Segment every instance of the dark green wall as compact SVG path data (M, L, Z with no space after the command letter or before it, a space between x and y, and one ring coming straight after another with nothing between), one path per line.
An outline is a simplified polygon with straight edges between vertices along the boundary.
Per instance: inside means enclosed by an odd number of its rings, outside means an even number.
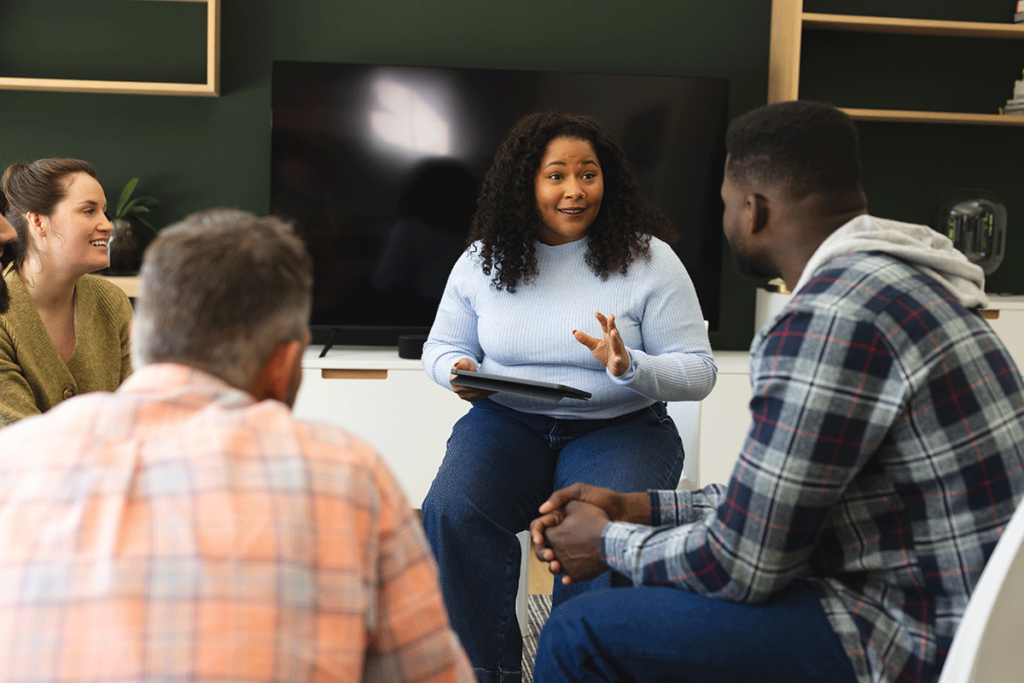
M165 224L198 209L227 205L266 214L269 205L270 75L272 60L310 60L724 76L731 80L731 112L734 116L766 102L771 3L766 0L591 0L517 0L513 2L471 0L222 0L222 97L205 98L0 91L0 160L2 164L51 156L76 156L92 161L111 201L129 177L141 176L140 193L158 195L166 204L159 221ZM153 73L185 80L201 80L202 34L193 3L143 3L130 0L4 0L0 5L0 75L150 78ZM1024 206L1011 193L1024 130L864 123L865 180L874 213L930 223L938 193L955 187L982 186L1005 195L1013 224L1021 222ZM724 257L722 325L711 341L716 349L746 349L753 332L754 283L734 274L727 248ZM1016 289L1015 266L1024 262L1024 244L1010 236L1006 266L991 279L1001 289ZM885 7L904 4L926 18L932 4L914 0L885 0ZM997 96L1007 98L1013 85L1011 77ZM868 0L846 1L854 13ZM984 5L1009 4L1007 0L973 0ZM1005 67L1018 75L1024 59ZM959 84L947 81L942 87L954 91Z

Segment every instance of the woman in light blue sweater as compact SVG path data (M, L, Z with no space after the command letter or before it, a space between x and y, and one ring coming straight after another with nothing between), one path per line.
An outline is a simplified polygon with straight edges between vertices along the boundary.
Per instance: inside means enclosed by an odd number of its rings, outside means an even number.
M424 368L432 378L474 405L454 427L443 463L423 505L425 531L438 562L447 610L481 681L513 681L520 674L522 645L514 607L522 555L516 533L525 529L551 491L579 481L625 491L676 487L683 464L681 440L663 402L704 399L715 384L716 370L695 290L686 270L667 242L675 236L667 220L647 203L618 144L602 125L590 117L542 112L520 119L502 144L485 179L470 235L471 244L453 268L423 353ZM552 401L449 384L456 368L568 385L592 393L592 399ZM580 592L612 584L608 575L571 587L555 582L554 605Z

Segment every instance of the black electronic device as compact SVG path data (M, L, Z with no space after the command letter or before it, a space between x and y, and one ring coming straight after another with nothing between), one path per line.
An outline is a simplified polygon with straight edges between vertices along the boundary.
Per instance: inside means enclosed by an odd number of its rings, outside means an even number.
M568 398L587 400L593 395L589 392L559 384L533 380L521 379L500 375L457 369L453 369L455 378L451 380L452 384L460 385L494 391L520 394L542 399L557 400Z
M1007 223L1007 212L1005 204L1001 198L991 191L976 189L964 189L949 192L941 198L936 226L936 230L948 236L956 247L973 263L981 266L985 275L991 275L1000 265L1004 258Z
M672 222L680 236L674 247L693 280L703 313L712 331L718 328L722 248L720 188L724 162L724 133L727 125L729 84L726 78L426 66L280 61L273 64L272 87L271 213L293 221L314 261L314 297L311 321L316 344L331 330L334 344L397 346L399 336L428 332L450 270L466 246L467 232L482 179L512 124L532 111L555 110L593 115L611 131L624 150L649 200Z

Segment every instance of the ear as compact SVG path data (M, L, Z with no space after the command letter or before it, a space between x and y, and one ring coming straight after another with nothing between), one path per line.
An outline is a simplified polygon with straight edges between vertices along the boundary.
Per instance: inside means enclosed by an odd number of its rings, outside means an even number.
M247 391L259 401L273 399L291 406L294 400L297 389L295 378L296 367L301 367L301 360L305 345L302 341L294 340L279 344L269 355L257 372Z
M753 193L746 196L746 208L750 231L753 234L759 233L768 226L771 216L771 204L769 200L766 196L759 193Z
M37 237L45 236L45 217L36 212L28 212L26 215L27 223L30 231Z

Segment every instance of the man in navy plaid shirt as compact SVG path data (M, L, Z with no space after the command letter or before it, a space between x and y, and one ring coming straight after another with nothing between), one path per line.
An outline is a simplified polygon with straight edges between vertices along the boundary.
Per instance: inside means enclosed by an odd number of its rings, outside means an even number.
M858 136L852 119L828 104L788 102L759 108L733 121L727 135L728 160L722 189L725 233L741 271L756 276L781 276L794 294L786 308L760 330L751 344L752 422L729 483L692 491L655 491L627 494L579 485L554 493L531 528L539 557L579 582L610 566L641 588L612 589L577 597L553 612L538 643L536 680L802 681L935 681L985 563L1024 493L1024 387L1009 353L976 309L986 304L983 273L931 228L870 217L861 185Z

